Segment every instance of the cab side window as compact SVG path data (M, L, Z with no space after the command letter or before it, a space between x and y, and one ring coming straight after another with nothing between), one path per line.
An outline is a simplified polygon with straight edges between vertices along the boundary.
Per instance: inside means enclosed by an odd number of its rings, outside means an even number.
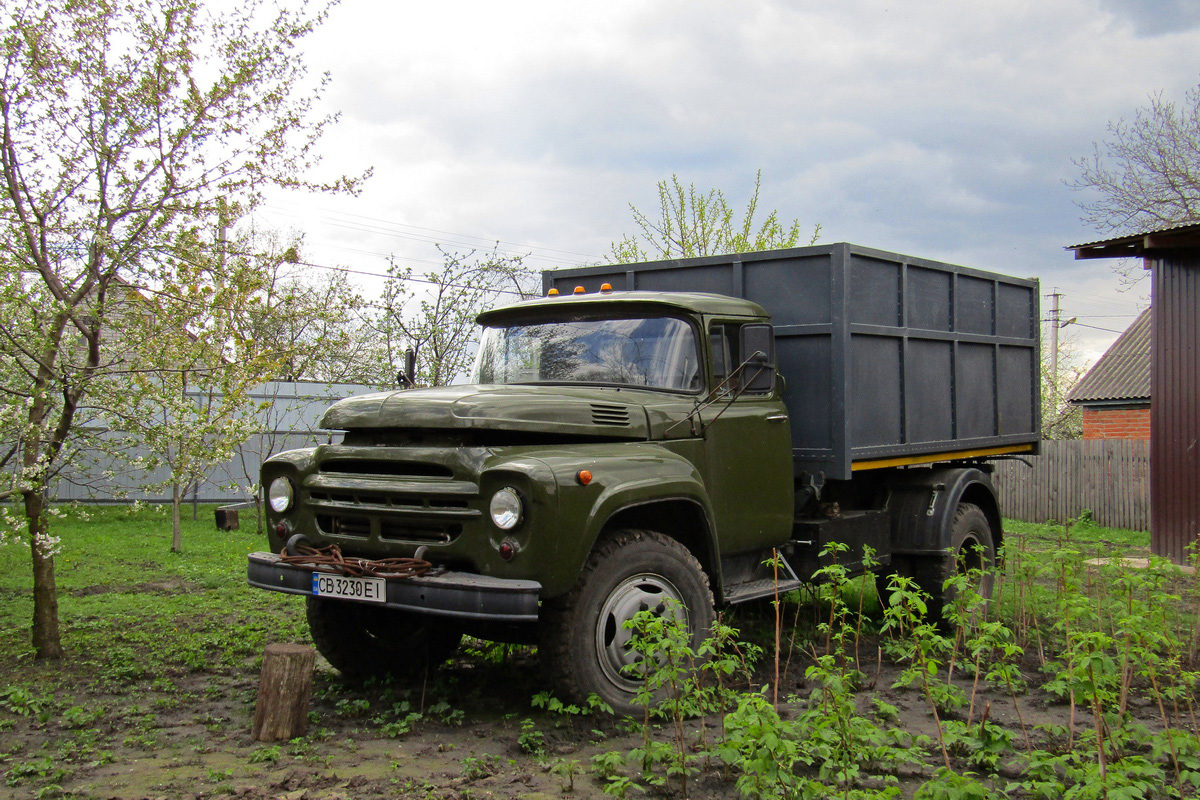
M753 377L756 368L752 365L738 375L734 380L724 383L730 374L736 370L740 364L740 334L742 325L737 323L714 323L710 328L710 338L713 354L713 389L723 394L734 392L742 395L742 387L746 381ZM759 389L752 392L746 390L745 394L761 395L771 393L770 389Z
M738 325L717 323L710 328L710 336L713 353L713 389L721 388L722 392L731 391L737 387L732 384L722 385L727 378L731 370L738 366L734 361L736 349Z

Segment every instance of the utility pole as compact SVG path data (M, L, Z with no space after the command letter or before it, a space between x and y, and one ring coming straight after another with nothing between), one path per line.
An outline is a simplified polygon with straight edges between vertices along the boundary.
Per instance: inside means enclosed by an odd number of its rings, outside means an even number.
M1055 287L1054 292L1046 297L1051 297L1052 302L1049 319L1045 321L1050 323L1051 328L1050 347L1050 371L1051 379L1057 386L1058 370L1059 340L1059 330L1069 325L1077 322L1078 317L1073 317L1064 321L1061 317L1059 299L1063 296Z
M1057 385L1058 368L1058 349L1060 321L1060 309L1059 300L1061 295L1055 286L1053 293L1049 295L1052 301L1050 313L1051 337L1051 348L1050 371L1051 380Z

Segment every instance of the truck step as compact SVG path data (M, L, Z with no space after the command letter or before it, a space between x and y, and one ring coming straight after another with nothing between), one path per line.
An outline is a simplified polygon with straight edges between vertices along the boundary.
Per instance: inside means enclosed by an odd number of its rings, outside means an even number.
M796 578L782 578L777 582L772 579L762 579L734 585L727 588L725 595L726 603L735 604L766 597L773 597L777 590L780 594L800 588L806 584Z

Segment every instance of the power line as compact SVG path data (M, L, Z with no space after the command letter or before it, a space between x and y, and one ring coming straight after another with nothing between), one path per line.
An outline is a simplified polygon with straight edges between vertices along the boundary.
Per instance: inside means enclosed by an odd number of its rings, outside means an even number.
M1083 323L1075 322L1071 324L1081 327L1107 332L1119 334L1125 331L1116 330L1090 325Z
M430 237L409 236L362 226L337 223L332 223L331 227L340 228L367 233L381 233L388 236L431 244L442 244L436 240ZM564 260L534 253L520 253L512 250L496 249L500 255L547 262L556 265L562 264ZM387 258L394 254L360 249L326 241L318 244L322 246L348 252ZM467 242L451 242L447 244L464 246L477 249L478 245ZM406 257L406 260L424 263L439 263L434 260ZM585 262L572 262L580 265Z
M137 291L164 297L184 304L233 312L239 310L228 306L219 305L207 300L195 300L181 296L177 293L169 292L146 285L129 284ZM345 267L325 265L297 260L296 265L386 279L394 277L384 273L377 273ZM404 281L468 290L481 288L463 284L445 283L417 277L407 276ZM521 291L487 287L486 291L503 295L512 295L522 299L529 296Z
M1073 292L1072 295L1078 301L1079 298L1083 298L1085 304L1108 306L1116 308L1123 308L1128 307L1130 301L1123 301L1117 298L1093 295L1079 292Z
M392 275L355 270L351 268L317 264L304 261L296 261L298 265L306 266L315 268L387 279L392 279ZM410 276L406 276L403 280L432 285L437 285L462 289L478 289L482 287L475 287L464 284L442 283L428 279ZM500 294L513 295L520 297L526 297L525 293L515 290L487 288L488 291Z
M326 224L332 227L359 232L385 235L394 238L398 238L430 244L443 244L437 237L401 233L374 226L326 219ZM460 241L448 241L447 244L476 248L481 246L475 243ZM531 253L521 255L544 260L552 260L545 256L535 255ZM498 251L507 255L516 255L515 251L497 249Z
M318 245L361 255L375 256L385 259L392 257L395 254L360 249L324 242L314 242ZM406 256L404 260L410 262L414 262L428 264L437 264L442 262L431 259L418 258Z
M436 235L449 236L462 240L457 243L472 246L481 246L473 243L499 244L530 251L529 255L540 260L556 261L561 263L564 259L540 253L548 253L575 256L588 261L599 261L600 257L592 254L547 247L530 245L499 239L412 225L379 218L322 208L317 208L323 219L337 227L366 232L374 232L406 239L436 243ZM298 216L294 210L277 204L264 204L264 208L272 209L290 216ZM352 224L355 220L360 220L378 225ZM407 229L424 233L409 233L401 229ZM572 263L585 263L572 258Z
M1074 316L1085 318L1095 319L1118 318L1136 318L1140 313L1131 313L1129 314L1111 314L1107 315L1093 314L1079 314Z

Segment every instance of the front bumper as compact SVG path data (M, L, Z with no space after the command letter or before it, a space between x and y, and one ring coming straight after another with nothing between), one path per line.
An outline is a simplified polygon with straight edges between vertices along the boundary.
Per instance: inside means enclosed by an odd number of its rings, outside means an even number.
M387 581L385 607L433 615L478 620L513 622L536 622L538 618L538 602L541 584L537 581L496 578L473 573L449 571L433 576L414 577ZM312 595L312 569L282 563L280 556L265 552L255 552L248 555L248 582L254 587L286 593Z

